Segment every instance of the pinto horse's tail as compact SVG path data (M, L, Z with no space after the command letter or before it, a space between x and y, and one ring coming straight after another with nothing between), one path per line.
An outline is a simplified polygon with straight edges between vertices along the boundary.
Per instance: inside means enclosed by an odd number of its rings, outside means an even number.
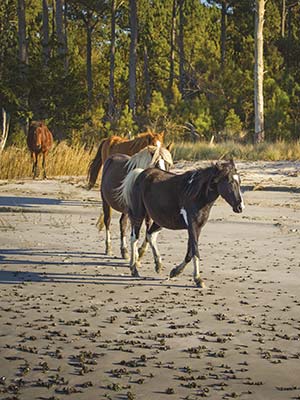
M95 184L100 170L102 165L103 160L102 159L102 149L104 142L105 144L106 139L103 139L100 144L95 157L91 162L89 166L88 173L88 189L90 190Z
M123 181L120 187L116 190L116 195L115 193L116 198L120 203L125 205L128 208L132 208L132 200L131 196L133 187L136 180L140 174L144 170L140 168L136 168L128 173L128 174Z

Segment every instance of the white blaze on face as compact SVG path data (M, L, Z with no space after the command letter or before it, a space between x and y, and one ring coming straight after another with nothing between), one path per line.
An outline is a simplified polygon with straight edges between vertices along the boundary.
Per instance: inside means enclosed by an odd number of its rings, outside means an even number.
M156 142L156 145L159 149L161 147L161 143L158 139Z
M239 177L236 173L235 175L234 173L233 178L237 183L240 183L239 178Z
M180 214L182 215L185 222L188 227L188 223L187 214L186 210L182 207L180 210Z
M235 174L234 173L233 178L238 184L240 184L240 180L239 175ZM241 199L241 208L244 209L245 207L242 195L239 187L239 192Z

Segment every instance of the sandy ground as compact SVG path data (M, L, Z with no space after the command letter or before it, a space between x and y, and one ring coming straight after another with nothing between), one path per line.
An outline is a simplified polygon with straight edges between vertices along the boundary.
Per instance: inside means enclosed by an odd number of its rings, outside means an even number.
M114 213L112 235L114 256L104 256L104 231L99 234L95 226L100 206L98 190L86 191L82 179L0 182L0 327L0 398L29 400L82 399L195 399L206 397L213 400L235 398L257 400L300 399L300 297L299 293L300 271L300 163L239 163L243 180L246 208L243 214L236 215L223 200L218 200L200 238L203 276L208 287L205 291L194 287L191 264L181 276L172 280L167 279L172 267L182 261L186 248L186 232L162 230L158 240L165 267L160 276L156 275L150 252L146 255L141 268L142 279L131 278L126 261L120 259L118 225L118 214ZM176 165L178 171L191 165L183 162Z

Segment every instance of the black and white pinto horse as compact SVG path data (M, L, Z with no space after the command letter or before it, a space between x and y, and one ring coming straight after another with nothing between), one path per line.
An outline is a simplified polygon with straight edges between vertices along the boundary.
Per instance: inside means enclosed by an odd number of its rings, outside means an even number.
M151 166L169 170L173 164L173 160L169 150L170 146L164 147L159 144L158 146L148 146L138 152L131 157L125 154L114 154L108 157L104 164L101 182L101 193L103 213L99 216L98 225L100 231L105 225L106 235L106 254L111 254L111 245L110 228L112 209L121 213L120 223L121 253L123 258L128 258L128 254L126 241L127 213L126 207L119 195L118 189L128 173L138 167L140 171ZM146 239L140 249L140 254L146 251L147 245ZM146 218L146 225L150 226L150 221Z
M199 263L200 259L198 247L198 239L202 228L208 219L211 208L220 195L232 208L235 213L242 213L244 205L240 189L240 178L233 161L214 164L208 168L191 170L179 175L173 173L151 168L141 171L135 170L127 176L122 186L122 192L123 200L128 208L128 212L132 226L131 237L131 254L130 267L132 276L139 276L137 269L140 265L137 247L142 222L147 215L154 221L147 231L147 239L153 252L156 272L160 272L162 267L161 258L156 243L157 234L163 227L173 230L188 229L188 243L186 256L180 264L171 270L170 277L174 277L182 273L186 265L192 260L194 265L194 281L198 287L206 287L200 276Z

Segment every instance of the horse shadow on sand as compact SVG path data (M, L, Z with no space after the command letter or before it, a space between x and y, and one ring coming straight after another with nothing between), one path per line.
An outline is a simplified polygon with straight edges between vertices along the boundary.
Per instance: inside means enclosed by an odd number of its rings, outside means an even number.
M149 277L149 271L144 271L145 275L140 277L135 277L131 276L128 265L123 259L115 257L109 257L101 253L74 251L52 251L40 249L0 249L0 284L47 283L66 284L64 283L86 285L93 284L125 286L130 285L160 287L165 286L177 288L195 288L194 284L179 284L174 280L169 280L168 275L155 277L155 272L153 267L153 275ZM50 267L52 271L46 270L35 271L40 268L43 269ZM107 273L107 268L110 269L116 273ZM57 267L61 270L53 272L53 268ZM14 269L7 269L10 265ZM87 269L93 269L92 273ZM38 256L40 259L33 259ZM1 268L2 264L6 268Z

